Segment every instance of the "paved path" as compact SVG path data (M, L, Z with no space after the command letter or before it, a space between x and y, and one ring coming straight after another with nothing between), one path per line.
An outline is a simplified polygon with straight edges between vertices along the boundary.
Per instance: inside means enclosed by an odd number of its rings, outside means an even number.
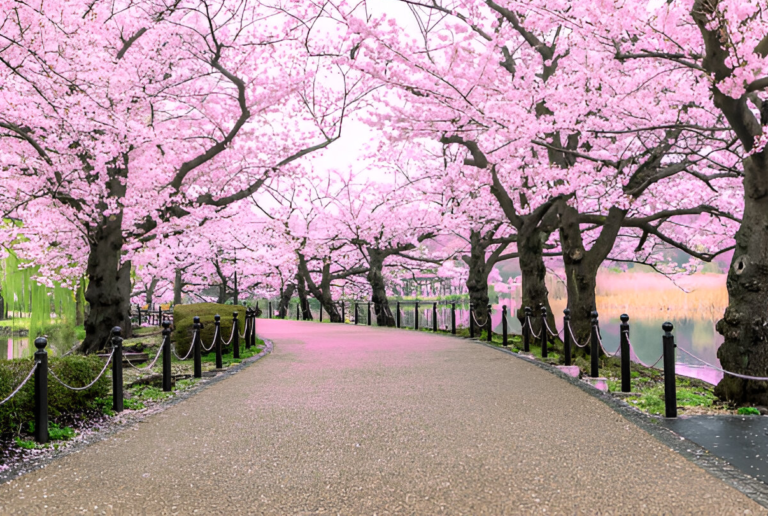
M431 514L764 514L763 508L678 455L583 391L522 360L462 340L398 330L297 322L259 320L258 332L276 343L274 354L138 426L0 487L0 514L85 513L130 514L343 514L348 515Z

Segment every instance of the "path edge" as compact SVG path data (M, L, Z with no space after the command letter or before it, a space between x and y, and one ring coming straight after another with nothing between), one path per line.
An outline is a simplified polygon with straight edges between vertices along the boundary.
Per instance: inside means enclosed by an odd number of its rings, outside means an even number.
M565 374L552 365L522 357L517 353L474 339L454 337L490 348L542 369L576 387L607 405L613 410L672 450L718 479L723 481L768 510L768 486L738 469L725 460L716 456L698 444L679 435L658 423L663 418L647 415L623 401L603 392L581 380Z
M237 373L270 354L274 349L274 344L271 340L262 338L265 348L258 354L244 359L238 364L229 367L225 372L198 384L193 388L179 394L166 402L157 404L151 412L136 412L129 415L130 419L121 422L117 421L104 430L93 433L85 439L79 441L38 459L34 459L0 473L0 486L22 477L27 474L43 468L71 454L76 453L125 431L134 428L148 418L161 413Z

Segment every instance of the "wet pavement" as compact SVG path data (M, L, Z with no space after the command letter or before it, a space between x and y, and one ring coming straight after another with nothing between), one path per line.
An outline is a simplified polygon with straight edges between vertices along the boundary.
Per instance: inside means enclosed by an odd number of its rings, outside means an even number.
M758 416L689 416L675 419L663 419L662 424L679 435L701 446L743 472L768 484L768 417Z
M763 507L687 459L584 390L527 361L466 340L420 332L291 321L258 320L258 334L275 342L273 354L131 428L0 486L0 514L148 514L365 515L672 514L721 515L768 514Z

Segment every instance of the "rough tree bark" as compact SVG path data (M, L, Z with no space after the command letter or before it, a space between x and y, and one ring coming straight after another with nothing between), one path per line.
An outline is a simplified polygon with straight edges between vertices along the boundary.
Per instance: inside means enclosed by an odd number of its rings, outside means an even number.
M313 320L313 316L309 307L309 300L307 294L306 281L301 273L297 273L296 278L297 289L302 317L302 320Z
M290 301L297 286L292 282L285 285L284 286L281 292L278 308L278 318L284 319L288 317L289 305Z
M764 149L743 159L744 185L744 214L740 228L736 235L736 246L727 278L729 302L723 317L717 324L717 331L723 335L724 341L718 351L718 357L724 369L747 375L764 377L768 375L768 233L768 159ZM711 19L718 17L716 1L695 0L691 13L703 37L706 50L702 65L706 72L714 78L712 89L715 104L723 113L746 151L754 151L755 139L763 134L763 126L768 124L768 105L753 97L752 102L760 104L762 120L758 120L749 108L750 95L746 93L736 100L718 90L719 82L732 76L733 71L729 64L731 57L721 34L727 31ZM726 374L715 390L716 396L736 402L768 405L768 383L740 379ZM768 54L768 35L755 49L764 59Z
M393 327L396 325L395 317L388 304L388 300L386 292L386 286L383 275L384 258L388 255L377 249L368 247L369 263L369 270L367 276L367 280L372 290L372 300L378 326Z
M321 304L324 311L331 322L338 323L343 322L340 314L331 296L331 283L330 262L324 263L321 275L321 282L319 286L315 283L310 274L305 258L302 254L298 253L299 261L299 271L305 278L308 290Z
M486 252L488 245L484 243L483 235L478 231L472 230L470 233L470 255L461 257L468 266L469 270L466 284L476 319L478 324L483 327L489 314L488 313L489 296L488 291L488 278L493 266L489 267L486 261Z
M174 284L174 297L173 304L182 304L182 297L183 281L182 270L178 268L175 269Z

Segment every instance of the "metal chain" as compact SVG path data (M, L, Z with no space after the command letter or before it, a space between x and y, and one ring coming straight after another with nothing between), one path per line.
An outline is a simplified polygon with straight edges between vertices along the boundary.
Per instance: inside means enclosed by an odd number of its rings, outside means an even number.
M488 322L488 318L487 316L483 324L480 324L477 319L474 311L472 311L470 312L473 319L479 328L483 328L485 327L487 322Z
M222 346L228 346L232 341L234 337L235 330L236 328L234 324L232 326L231 334L228 341L224 342L222 342Z
M621 346L619 346L615 352L611 353L608 352L604 346L601 339L599 332L598 331L597 336L598 344L605 354L609 357L613 357L617 356L620 352L621 350Z
M640 364L648 368L653 368L662 360L664 356L663 351L659 358L651 365L648 365L640 359L631 342L629 338L629 334L627 331L627 341L630 348L630 353L634 353L635 356Z
M186 361L192 353L194 346L195 339L198 332L196 330L193 335L192 346L191 344L187 354L184 358L181 358L177 353L174 347L172 345L172 351L178 360L182 361Z
M535 339L540 339L541 337L541 333L540 331L537 335L535 332L531 324L530 323L530 317L526 317L526 324L528 327L532 335Z
M7 402L17 394L21 389L30 379L37 368L38 364L36 361L33 367L25 379L21 383L10 395L0 402L0 407Z
M210 347L206 347L202 340L202 338L201 337L199 343L200 341L201 346L204 351L208 352L212 350L216 342L216 338L217 338L219 331L219 330L218 326L215 330L215 331L212 343L211 343Z
M164 345L166 344L167 338L164 338L162 342L152 363L147 366L143 367L138 367L132 363L130 359L124 354L123 357L128 363L132 367L137 370L144 372L150 370L155 365L161 354L161 349L162 351Z
M93 386L101 377L106 371L108 367L114 356L116 349L117 348L113 348L112 352L109 357L104 367L97 377L89 384L83 387L74 387L70 386L57 377L53 370L49 370L49 372L54 379L66 388L75 391L82 391L87 389Z
M578 340L575 337L572 331L572 329L569 322L567 326L568 326L568 330L571 337L572 343L574 343L577 347L584 348L589 344L589 340L583 344L579 344Z
M757 377L746 375L741 374L728 371L709 363L698 357L683 349L678 347L679 350L700 362L709 367L725 374L744 379L748 380L761 381L768 381L768 377Z

